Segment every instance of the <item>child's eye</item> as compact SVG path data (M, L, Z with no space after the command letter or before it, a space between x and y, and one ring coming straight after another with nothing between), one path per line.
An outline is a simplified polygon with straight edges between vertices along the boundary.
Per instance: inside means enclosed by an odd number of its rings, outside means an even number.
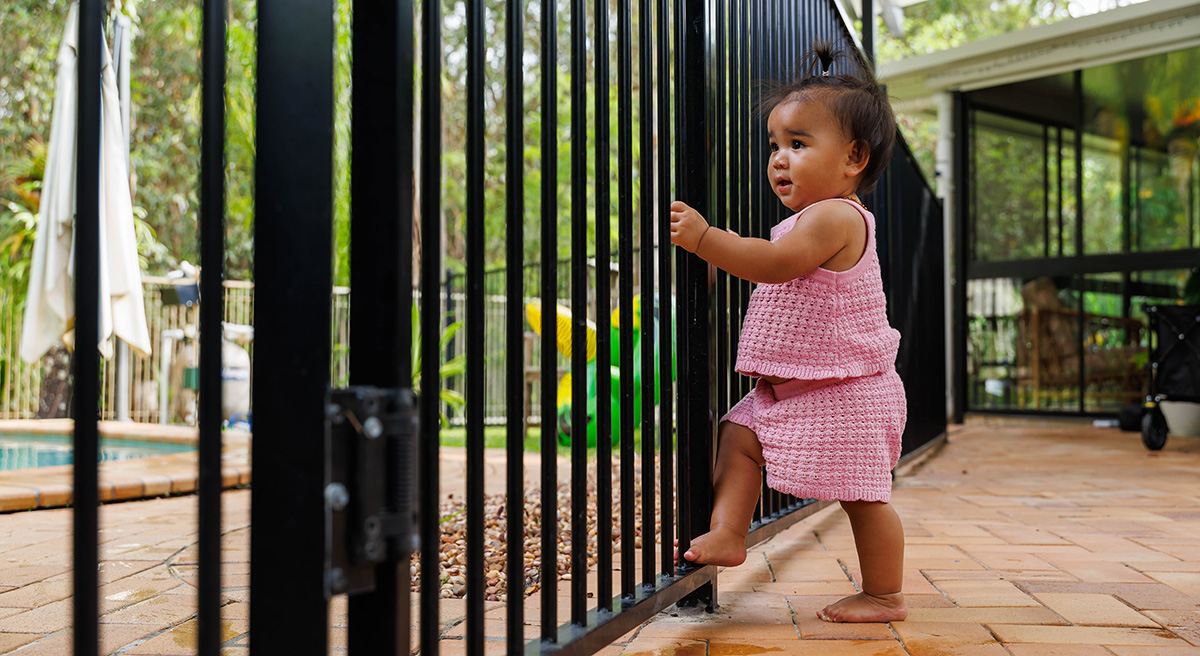
M804 144L798 140L793 140L792 144L792 148L794 149L798 149L804 146Z
M777 143L771 142L769 144L769 151L773 153L778 151L779 148Z

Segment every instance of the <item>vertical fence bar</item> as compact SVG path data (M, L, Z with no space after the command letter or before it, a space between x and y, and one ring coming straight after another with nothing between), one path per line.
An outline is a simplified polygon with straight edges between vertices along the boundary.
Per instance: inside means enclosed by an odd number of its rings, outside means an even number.
M760 84L766 77L767 30L765 12L765 3L751 1L752 25L750 32L757 36L750 48L750 70L753 105L757 107L761 101L761 88L755 85ZM766 214L768 206L764 200L769 196L762 176L750 174L750 215L747 219L748 234L761 238L766 235ZM747 168L751 171L766 162L767 144L764 126L765 118L757 113L747 125L752 156ZM769 516L768 507L770 492L764 475L761 482L760 499L755 509L754 520L760 522ZM746 293L750 294L749 285Z
M968 404L968 386L966 366L967 346L967 291L969 251L968 220L969 186L966 177L970 153L968 146L969 113L970 109L965 95L961 92L954 92L952 101L954 145L953 162L954 196L952 206L954 210L954 236L955 244L952 299L953 305L953 320L956 327L953 336L953 357L951 370L953 378L953 414L955 423L962 423ZM1061 158L1059 170L1061 177ZM1061 221L1059 234L1061 240ZM1061 185L1059 199L1061 203Z
M541 104L542 120L541 257L542 261L541 298L542 319L541 336L541 501L542 505L540 573L541 599L541 637L550 644L557 640L557 452L555 399L557 386L556 322L558 241L557 166L558 133L557 108L557 2L543 2L541 17Z
M678 481L680 499L687 502L679 508L680 547L707 528L711 512L713 427L709 409L713 392L710 374L712 368L709 325L710 301L707 264L697 256L681 256L680 332L683 337L680 350L680 391L681 406L679 414ZM709 144L715 141L713 96L711 92L714 60L707 34L715 27L705 9L706 0L686 0L681 4L683 29L678 34L679 85L681 102L676 114L680 127L687 126L688 134L698 138L682 139L678 172L680 176L679 195L703 216L710 216L716 209L710 190L713 183ZM681 604L711 604L715 587L709 583L687 597Z
M439 469L440 404L439 399L439 336L441 328L440 278L441 274L441 223L442 55L440 2L422 2L421 97L420 207L421 227L421 306L420 311L421 357L419 413L421 435L418 452L420 467L420 536L421 546L420 617L420 648L423 656L437 656L439 652L438 638L440 631L439 603L440 585Z
M407 127L413 125L413 8L411 2L378 3L357 0L353 14L353 90L351 124L351 256L349 320L349 384L404 389L412 385L412 281L413 135ZM410 571L407 557L390 559L375 567L375 590L349 598L348 639L351 653L387 655L408 653L410 640ZM389 491L389 511L398 513L405 509L399 491ZM388 453L388 480L397 481L396 453ZM395 555L397 545L388 550Z
M633 344L634 319L633 306L633 235L632 144L632 0L618 0L618 144L619 288L620 390L621 408L619 433L620 437L621 595L624 600L634 596L635 575L634 532L634 406L635 402ZM652 278L644 266L640 271L642 315L652 305L645 292L652 287ZM642 419L653 414L653 392L643 396ZM641 365L647 354L653 359L652 341L646 340L643 344ZM649 376L650 368L641 366L643 386ZM643 238L641 251L644 255L652 250ZM644 86L639 92L639 99L647 96ZM647 135L649 131L643 121L642 133ZM649 186L643 178L640 182L644 190Z
M728 58L727 62L728 90L728 102L729 222L729 228L741 234L740 219L741 215L742 181L740 174L740 163L744 152L740 137L741 129L741 115L745 108L739 85L740 45L739 33L743 28L740 12L740 0L728 0ZM740 399L740 377L733 369L736 359L736 352L741 323L741 279L729 276L727 320L730 324L728 331L728 405L720 410L725 411Z
M715 99L712 117L715 135L711 148L712 155L710 175L714 182L709 192L714 199L713 210L710 222L719 229L729 228L729 214L725 205L727 184L725 160L726 151L724 125L724 113L727 107L723 87L725 80L723 68L725 64L724 6L723 0L711 0L715 10L709 15L714 21L709 36L714 58L707 83ZM715 383L716 393L714 407L720 413L727 405L729 371L728 360L729 356L728 297L729 276L723 272L717 272L715 284L716 297L709 319L710 324L715 326L716 333L713 349L715 357Z
M678 473L679 496L685 502L678 512L678 536L679 550L686 552L694 535L689 518L691 504L685 444L690 440L695 429L691 422L692 394L689 385L690 370L693 364L689 357L693 347L688 330L690 274L687 255L682 253L675 260L675 309L677 321L675 328L677 354L678 384L675 389L677 408L674 422L680 445L678 452L672 453ZM689 109L685 104L688 91L684 86L693 87L700 81L690 80L685 76L700 74L702 70L684 66L688 53L687 48L694 45L695 26L686 26L687 17L695 17L695 9L687 4L696 0L680 0L675 9L675 110L674 115L676 139L674 143L675 171L674 195L695 209L703 216L708 216L708 204L703 199L687 195L688 188L685 178L689 173L704 175L708 171L691 171L685 158L685 147L682 135L685 127L694 134L698 126L688 122L684 115ZM664 457L670 452L663 448Z
M523 309L524 189L523 151L524 147L523 102L524 7L522 3L511 2L506 5L506 191L506 218L507 230L506 253L506 417L506 486L507 545L507 645L507 656L523 655L524 591L524 465L523 455L524 425L514 419L523 415L525 385L524 362L515 355L523 352ZM543 418L542 431L548 425Z
M596 501L598 581L596 594L601 610L611 611L612 597L612 514L605 510L612 507L612 459L611 330L610 199L609 96L609 0L596 0L595 15L595 81L596 183L595 187L596 207L595 231L597 351L596 355L597 387L597 497Z
M81 0L78 11L78 75L76 196L77 200L75 274L76 350L74 355L73 408L74 429L73 504L73 595L74 647L76 656L94 656L99 651L98 542L98 442L100 361L97 346L99 334L99 263L100 87L102 40L102 12L100 0Z
M467 30L467 110L466 143L467 179L466 222L466 314L465 329L467 334L466 395L466 452L467 490L466 494L467 566L466 612L467 616L467 652L469 656L482 656L484 637L483 617L484 569L484 509L483 471L485 402L485 344L484 231L486 223L484 213L484 144L485 134L484 61L486 44L484 40L484 0L468 0L466 4Z
M675 533L674 522L673 430L676 424L673 417L672 344L672 263L673 247L670 243L671 159L671 83L670 71L671 55L670 41L671 17L667 0L658 0L657 21L658 104L657 175L658 281L660 414L659 418L660 522L662 571L674 573L673 537ZM648 472L644 476L643 499L653 499L653 441L643 449L647 456L643 465ZM652 585L655 579L653 571L653 554L655 535L653 529L643 539L643 547L652 554L645 559L645 580ZM653 520L653 508L650 501L643 500L650 510L642 510Z
M200 305L200 347L198 519L199 546L198 632L197 639L198 653L203 656L217 656L221 641L221 507L222 339L224 239L224 152L225 34L226 0L203 0L203 31L200 205L200 240L201 254L200 296L211 301Z
M265 593L255 596L249 613L257 650L298 655L324 653L328 638L328 605L324 596L324 401L329 380L331 267L326 266L295 267L296 262L327 263L331 254L333 93L333 2L329 0L262 0L258 5L257 136L255 250L255 274L258 296L255 354L259 374L254 377L255 437L253 445L254 483L252 492L251 587Z
M588 287L587 254L587 201L586 176L587 159L586 126L586 0L571 0L571 172L572 334L572 370L571 463L572 476L571 485L571 622L580 626L586 623L586 525L586 465L588 429L586 364L587 360L587 293Z
M654 309L656 305L654 292L655 250L655 192L664 193L656 179L655 165L654 62L654 33L652 29L652 0L639 0L639 127L640 133L639 192L642 288L641 293L641 359L643 407L641 441L642 453L641 492L642 516L642 585L654 585L654 555L654 460L655 422L652 403L647 400L655 398L655 328ZM669 430L670 423L662 423L662 431ZM660 279L659 299L664 298ZM657 306L664 310L668 307L660 301ZM660 359L670 352L660 351ZM658 140L664 138L660 130Z

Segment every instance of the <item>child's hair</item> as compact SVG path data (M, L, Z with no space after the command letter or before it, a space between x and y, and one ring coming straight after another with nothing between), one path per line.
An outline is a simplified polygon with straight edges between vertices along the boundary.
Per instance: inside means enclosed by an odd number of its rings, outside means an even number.
M868 163L861 174L858 192L867 193L871 191L890 161L897 128L895 118L886 94L875 78L873 71L856 48L852 48L850 57L824 40L814 40L810 51L801 58L798 68L800 75L791 82L767 82L763 84L758 114L764 118L782 102L815 100L823 104L841 125L848 140L862 142L869 155ZM839 66L838 73L832 70L835 60L848 60L848 66Z

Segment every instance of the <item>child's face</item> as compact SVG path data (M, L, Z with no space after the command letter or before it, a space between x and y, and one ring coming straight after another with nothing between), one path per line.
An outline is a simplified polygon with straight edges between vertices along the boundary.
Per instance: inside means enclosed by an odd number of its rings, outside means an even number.
M841 127L823 104L814 100L800 101L790 100L779 104L771 113L767 122L769 141L768 177L775 193L785 205L794 211L798 211L818 201L836 197L849 197L857 189L857 176L865 162L855 162L855 150L847 139Z

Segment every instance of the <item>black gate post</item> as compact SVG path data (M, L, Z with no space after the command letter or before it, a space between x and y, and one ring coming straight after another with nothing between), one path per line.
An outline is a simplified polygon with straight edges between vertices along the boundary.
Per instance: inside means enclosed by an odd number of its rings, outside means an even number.
M98 486L100 362L97 346L99 335L99 268L100 256L99 209L100 125L101 97L100 84L102 43L102 7L98 0L82 0L78 10L78 32L77 169L75 184L77 202L75 280L76 352L73 358L73 397L72 402L74 463L72 478L75 493L73 499L73 603L74 655L93 656L99 652L99 588L98 562L99 499Z
M325 402L330 367L330 337L333 93L333 0L259 0L258 9L257 142L255 248L256 314L255 437L253 445L254 479L252 494L251 577L252 596L250 618L256 654L326 654L329 621L324 578L325 541L323 484L326 466L324 448Z
M691 538L708 530L712 507L713 420L710 411L713 394L709 322L710 306L707 263L694 255L680 255L682 275L677 282L680 307L678 313L680 323L678 409L678 483L680 552L686 550ZM680 140L677 190L679 198L708 218L714 206L710 201L713 181L710 177L709 154L712 133L710 80L708 75L709 45L707 0L684 0L675 6L682 13L678 38L680 105L677 111L677 134L689 136ZM680 605L712 605L715 600L715 584L706 584L680 601Z
M225 185L225 92L227 3L223 0L203 0L203 57L201 137L200 220L201 261L200 284L201 298L208 300L200 305L200 354L198 517L198 558L199 570L197 647L199 656L217 656L220 652L221 635L222 443L222 366L224 290Z
M413 202L413 105L414 13L411 1L385 2L355 0L353 10L353 55L351 226L350 384L409 389L412 383L412 236ZM408 655L410 639L410 579L409 558L397 559L398 549L387 549L393 557L375 567L375 591L349 597L349 649L353 654ZM395 472L389 472L388 480L394 480Z
M953 182L954 231L955 247L953 278L953 310L952 327L953 353L952 357L953 401L953 422L962 424L968 405L968 384L966 368L968 331L967 298L970 223L972 218L968 216L969 188L966 177L969 165L969 105L963 92L955 92L953 96Z

